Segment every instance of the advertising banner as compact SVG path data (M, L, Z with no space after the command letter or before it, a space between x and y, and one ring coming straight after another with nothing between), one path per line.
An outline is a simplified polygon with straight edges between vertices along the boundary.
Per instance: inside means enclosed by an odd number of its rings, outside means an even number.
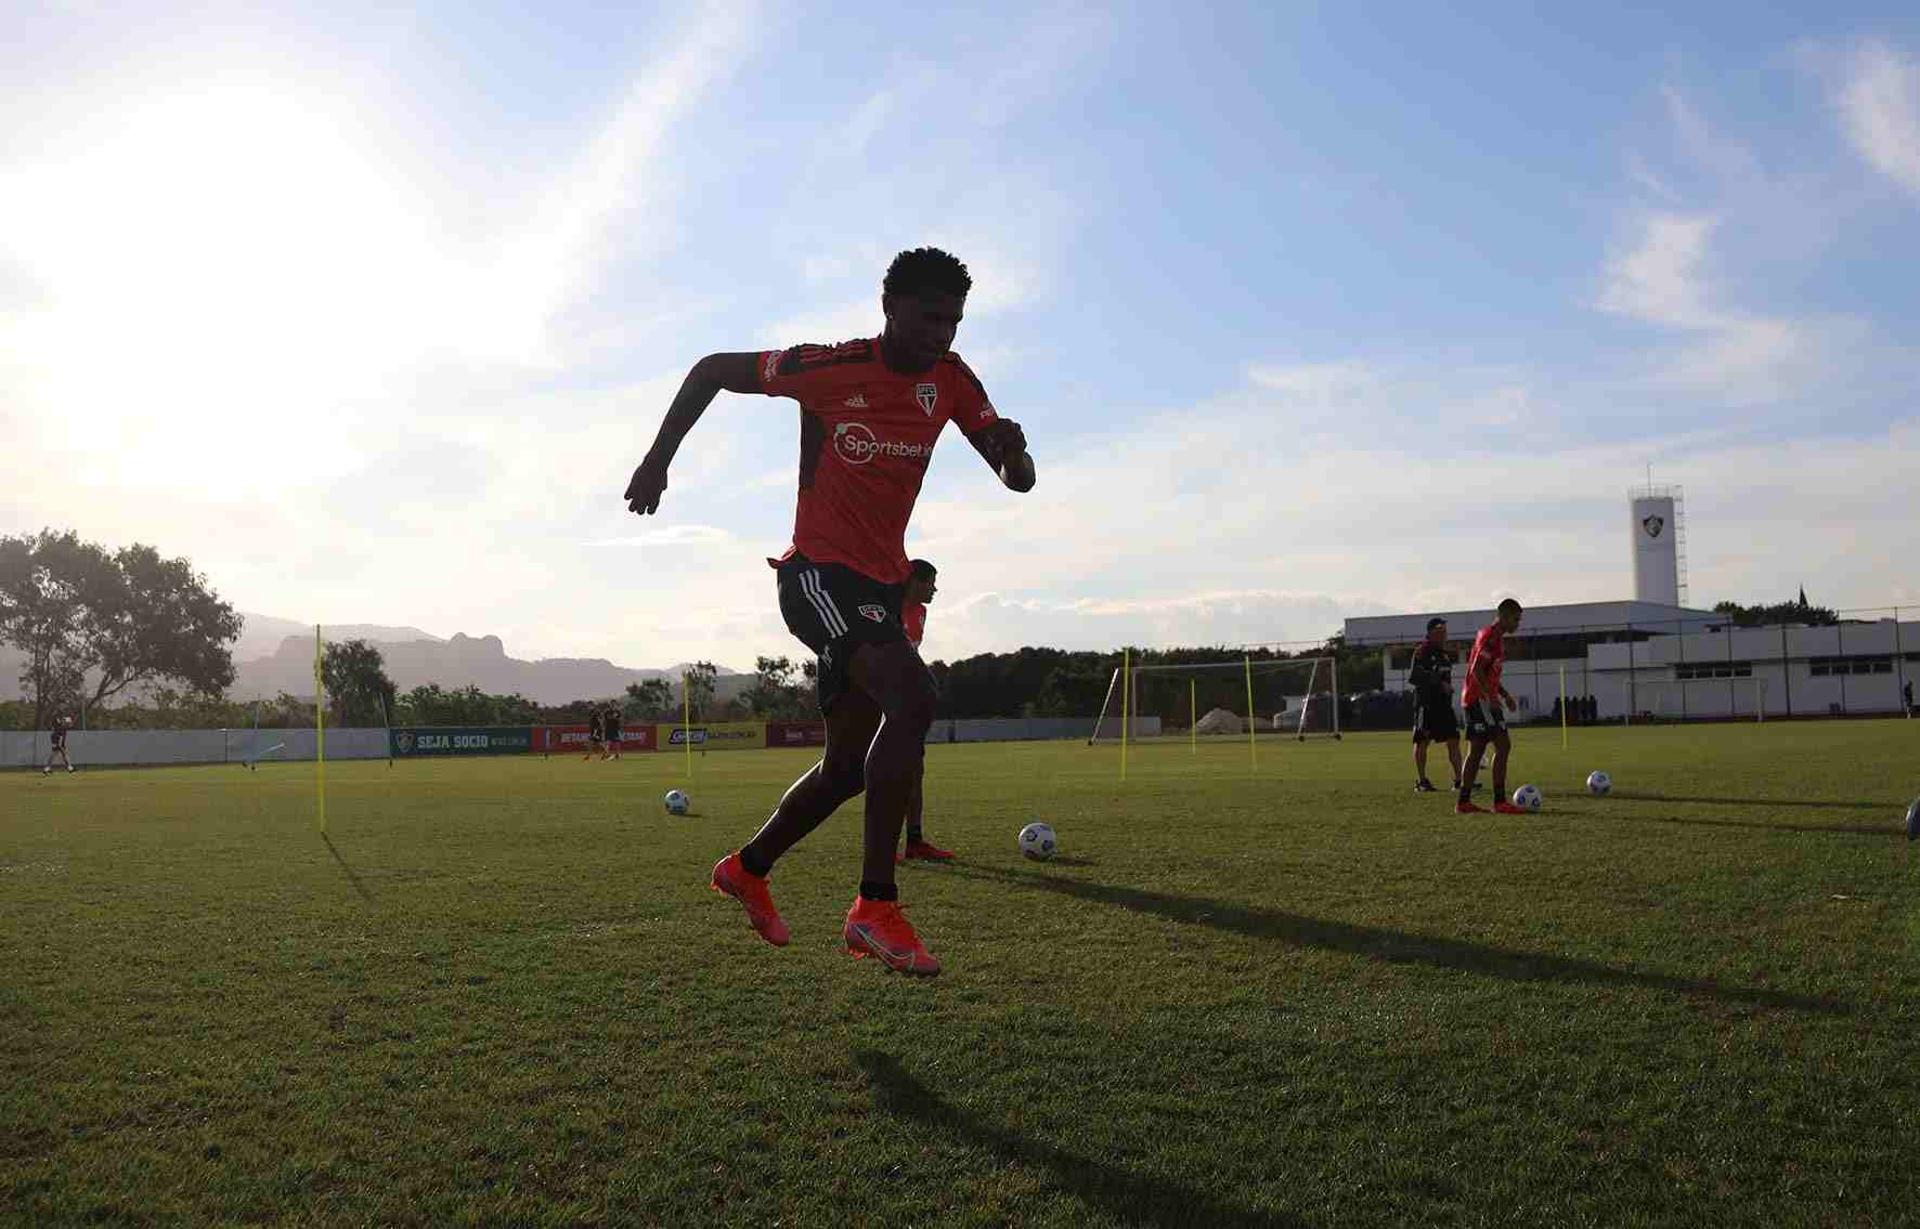
M759 722L712 722L694 724L690 727L674 724L661 724L656 727L659 748L680 750L690 739L695 750L759 749L767 746L767 726Z
M535 749L552 754L572 753L586 755L590 745L589 728L586 724L543 727L535 742ZM630 752L652 751L657 748L656 727L650 723L637 724L625 724L621 727L620 748L623 753Z
M766 745L770 748L793 747L823 747L826 740L826 723L822 721L778 721L767 723Z
M533 750L533 729L529 727L399 727L389 731L391 753L395 758L435 755L476 755L525 753Z

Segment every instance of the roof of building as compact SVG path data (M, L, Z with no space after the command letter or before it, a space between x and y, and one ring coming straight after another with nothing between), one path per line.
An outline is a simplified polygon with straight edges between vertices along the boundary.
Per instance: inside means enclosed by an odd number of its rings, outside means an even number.
M1727 616L1710 611L1631 600L1528 606L1518 636L1533 636L1584 631L1624 630L1629 627L1674 632L1683 630L1698 631L1725 623ZM1445 619L1454 638L1462 639L1472 630L1494 621L1493 608L1465 611L1430 610L1396 615L1351 617L1344 620L1344 639L1351 646L1411 644L1424 636L1427 621L1435 616Z

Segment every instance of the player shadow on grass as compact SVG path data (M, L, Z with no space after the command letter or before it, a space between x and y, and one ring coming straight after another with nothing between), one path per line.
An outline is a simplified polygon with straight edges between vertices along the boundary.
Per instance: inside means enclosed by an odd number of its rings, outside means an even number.
M1520 982L1579 981L1608 986L1636 986L1754 1006L1833 1015L1851 1015L1852 1007L1844 1002L1759 988L1725 986L1709 980L1627 970L1585 959L1501 948L1469 941L1320 919L1298 914L1132 888L981 867L955 868L955 873L986 878L1155 914L1180 922L1203 925L1252 937L1347 953L1389 963L1416 962Z
M1614 789L1612 798L1629 801L1767 807L1785 807L1831 809L1884 809L1890 806L1897 807L1901 804L1884 801L1847 801L1843 800L1677 795L1655 792L1639 792Z
M1090 1156L1075 1153L1022 1136L946 1102L904 1068L892 1055L865 1049L852 1057L870 1080L879 1109L895 1118L917 1122L1022 1166L1047 1170L1055 1186L1117 1221L1155 1225L1256 1226L1287 1226L1302 1223L1294 1218L1237 1207L1190 1187L1136 1174Z

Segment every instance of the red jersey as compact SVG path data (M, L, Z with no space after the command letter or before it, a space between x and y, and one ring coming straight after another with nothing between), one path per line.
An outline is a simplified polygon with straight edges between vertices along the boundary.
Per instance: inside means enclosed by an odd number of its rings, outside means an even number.
M891 584L906 581L911 567L903 547L905 531L938 438L949 419L971 438L997 418L980 382L955 353L949 353L926 372L902 375L885 367L878 338L852 341L829 347L808 345L761 353L759 362L764 393L797 399L801 412L800 471L793 542L788 555L798 552L814 562L840 563L874 580Z
M909 642L917 648L921 645L924 635L927 608L924 603L910 602L903 605L902 614L902 625Z
M1470 705L1482 700L1497 701L1500 693L1501 674L1505 656L1505 632L1497 621L1484 627L1478 632L1470 653L1462 695L1463 705ZM1482 672L1486 673L1488 689L1483 692L1479 680Z

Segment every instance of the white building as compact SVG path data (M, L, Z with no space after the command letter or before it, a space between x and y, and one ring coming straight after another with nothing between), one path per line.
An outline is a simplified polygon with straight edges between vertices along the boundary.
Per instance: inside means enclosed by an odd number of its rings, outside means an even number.
M1649 715L1674 718L1776 717L1845 714L1892 714L1902 712L1905 686L1920 679L1920 620L1849 621L1826 627L1735 628L1718 613L1638 601L1531 607L1510 642L1502 681L1520 704L1519 720L1547 718L1561 694L1573 697L1593 697L1600 719ZM1345 620L1347 644L1385 647L1385 688L1404 691L1413 647L1424 637L1426 620L1437 615L1448 620L1450 645L1459 657L1454 681L1463 682L1467 652L1478 629L1493 620L1493 610L1422 612Z

